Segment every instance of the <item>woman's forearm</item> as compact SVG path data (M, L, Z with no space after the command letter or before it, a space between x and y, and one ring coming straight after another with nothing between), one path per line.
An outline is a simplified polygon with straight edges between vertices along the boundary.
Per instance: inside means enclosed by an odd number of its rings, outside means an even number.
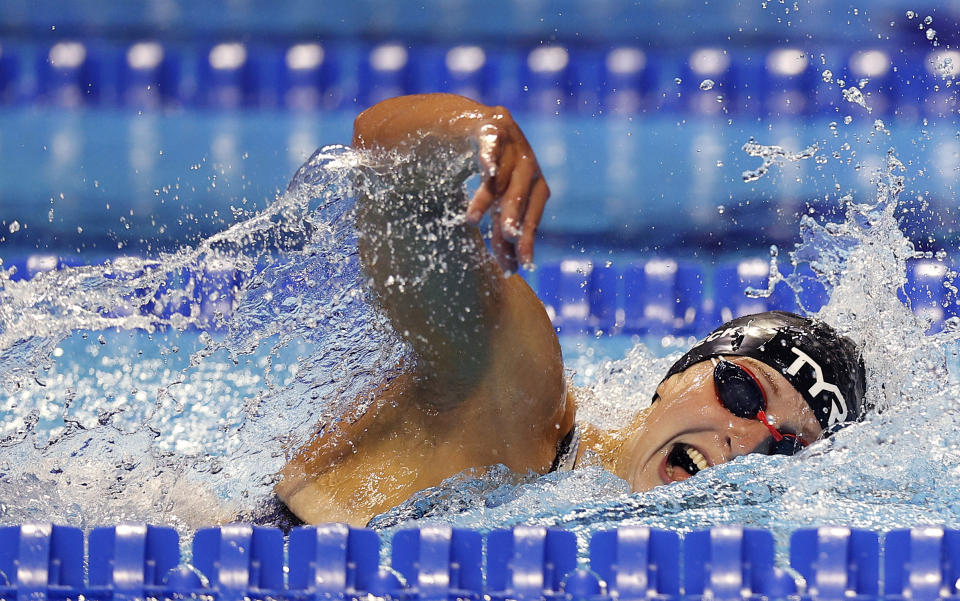
M378 149L388 150L405 148L426 138L432 138L454 144L462 141L465 145L472 140L478 140L485 125L490 125L509 117L509 113L501 107L490 107L461 96L440 93L397 97L385 100L363 111L354 122L353 147L371 150Z
M469 223L477 224L488 210L493 213L492 249L502 267L511 271L516 269L518 259L525 263L532 262L535 233L550 191L542 175L534 153L523 133L508 110L500 106L487 106L461 96L446 94L425 94L399 97L385 100L361 113L355 121L353 144L355 148L371 150L407 150L412 148L429 149L430 145L423 142L432 140L449 149L465 151L474 144L482 172L483 182L473 195L467 207L466 218Z

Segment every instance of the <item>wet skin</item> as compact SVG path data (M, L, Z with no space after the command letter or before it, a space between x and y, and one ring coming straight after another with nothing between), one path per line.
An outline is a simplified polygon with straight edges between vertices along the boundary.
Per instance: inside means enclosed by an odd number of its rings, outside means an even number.
M694 448L710 467L752 452L766 452L772 439L770 431L758 419L738 418L724 408L717 398L713 377L713 363L706 361L696 364L663 382L657 390L660 397L623 439L621 449L612 466L613 471L629 482L632 490L641 491L691 477L688 460L679 465L669 457L678 443ZM781 431L798 434L807 442L819 439L821 428L809 406L787 380L773 368L759 361L744 357L726 357L729 361L739 364L757 376L765 392L768 404L766 413L770 422Z

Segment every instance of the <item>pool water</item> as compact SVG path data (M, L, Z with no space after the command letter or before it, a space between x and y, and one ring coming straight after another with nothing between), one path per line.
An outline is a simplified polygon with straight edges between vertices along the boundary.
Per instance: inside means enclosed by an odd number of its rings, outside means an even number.
M371 305L359 272L350 212L364 158L344 148L326 148L303 165L289 191L262 212L188 249L154 260L64 269L19 282L3 279L2 372L5 391L0 449L0 519L7 524L40 519L89 526L127 520L170 523L183 530L234 517L268 499L287 452L312 435L315 424L353 418L364 406L355 402L397 365L405 349ZM960 446L951 434L960 427L958 386L947 370L947 355L956 349L957 325L951 320L936 334L897 297L914 250L895 220L904 166L891 154L873 198L848 199L843 222L803 221L800 244L789 258L811 263L833 294L820 315L863 344L873 411L863 424L853 425L795 457L744 456L679 483L632 495L623 481L595 466L542 476L493 469L483 474L462 473L371 521L385 536L403 526L438 522L486 530L523 523L567 527L582 536L619 524L642 524L685 531L732 523L770 528L782 542L797 527L834 522L878 530L928 523L960 526ZM611 428L648 403L656 384L682 346L675 341L600 335L562 338L569 370L581 390L579 419ZM150 314L106 308L144 305L163 292L171 273L207 273L219 261L229 261L243 273L232 311ZM279 249L250 242L273 236L296 241Z

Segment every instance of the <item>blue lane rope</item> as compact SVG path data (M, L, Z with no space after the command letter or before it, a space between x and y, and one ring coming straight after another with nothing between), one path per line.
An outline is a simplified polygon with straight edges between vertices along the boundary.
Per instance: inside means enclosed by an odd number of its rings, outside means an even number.
M767 262L754 256L716 264L659 258L605 265L582 259L543 262L536 271L525 275L546 307L558 332L569 334L598 332L649 335L701 336L732 317L769 310L800 311L794 292L781 282L769 298L747 298L744 288L767 289L768 282ZM175 314L195 316L201 324L213 324L215 314L229 315L244 275L226 262L195 273L172 273L152 298L129 299L130 305L103 309L107 316L129 315L135 305L142 315L168 319ZM901 293L903 302L908 300L913 311L931 320L931 332L942 330L948 318L960 315L956 294L950 293L951 273L958 262L916 258L907 264L907 281ZM11 270L12 281L24 280L74 264L50 253L0 257L0 269ZM826 291L809 268L800 267L800 274L808 279L798 297L807 311L819 311L828 301ZM794 268L787 262L779 266L781 274L790 274Z
M201 597L219 601L353 599L370 596L409 600L575 600L680 599L717 601L790 598L823 601L848 601L853 598L923 601L957 599L960 576L960 531L936 527L895 530L882 536L872 531L835 527L796 530L790 538L790 566L777 566L773 535L766 530L724 526L680 535L675 532L632 526L594 533L586 557L578 558L576 537L572 532L528 526L482 533L440 525L397 532L390 543L390 566L382 565L380 536L375 531L334 524L296 528L286 538L279 529L240 524L197 530L192 539L192 565L181 558L179 537L174 528L141 524L124 524L93 529L86 538L79 528L41 523L0 527L0 600L29 601L84 599L99 601Z

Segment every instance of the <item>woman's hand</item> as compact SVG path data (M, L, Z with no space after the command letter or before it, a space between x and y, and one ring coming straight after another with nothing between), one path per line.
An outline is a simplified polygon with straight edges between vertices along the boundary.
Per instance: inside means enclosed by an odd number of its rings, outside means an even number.
M471 224L478 224L486 212L491 211L493 229L492 250L502 268L515 272L518 261L525 264L533 262L534 237L550 192L542 175L534 153L523 133L506 108L486 106L461 96L446 94L426 94L388 99L364 111L357 119L355 125L354 146L362 148L377 147L387 149L401 148L426 137L434 137L451 142L473 142L477 146L483 174L483 181L468 205L466 217Z
M535 234L550 192L531 147L507 109L500 107L487 107L491 115L481 123L475 136L483 173L483 181L468 205L467 220L477 225L485 213L492 208L492 222L493 226L492 249L502 269L516 271L518 259L524 264L533 263Z

